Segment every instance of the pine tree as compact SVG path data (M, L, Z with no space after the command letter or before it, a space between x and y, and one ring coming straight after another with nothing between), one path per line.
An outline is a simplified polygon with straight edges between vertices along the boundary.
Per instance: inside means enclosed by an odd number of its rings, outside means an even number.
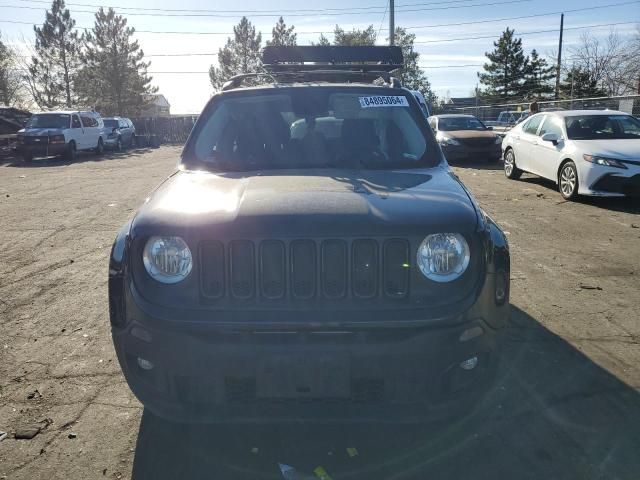
M598 81L591 72L579 67L573 67L567 74L564 80L560 85L560 92L562 97L567 98L584 98L606 96L606 93L598 85Z
M102 113L108 115L134 116L140 113L148 103L148 96L156 92L158 88L150 86L152 78L146 73L150 63L143 61L144 54L137 41L133 40L135 29L127 26L127 20L110 8L106 11L101 7L95 15L95 21L93 29L85 35L85 50L81 57L84 65L79 76L79 91L83 99Z
M436 95L432 92L430 83L424 71L419 67L419 59L420 55L414 48L415 34L407 33L405 29L401 27L396 27L394 41L396 45L402 48L404 65L400 77L403 85L411 90L418 90L422 93L429 104L433 105L436 100Z
M325 34L321 34L317 43L313 42L312 41L312 45L317 46L329 46L332 44L331 43L326 36L323 35Z
M524 54L521 39L514 38L514 30L507 28L502 34L498 41L494 42L495 51L484 53L491 63L485 63L483 67L486 73L479 74L480 83L487 87L484 94L503 98L516 97L522 97L524 93L525 76L528 70L528 61Z
M525 75L525 80L524 89L525 95L531 98L537 98L546 95L551 95L554 91L554 87L551 83L551 80L555 79L555 68L552 64L551 67L546 60L540 57L534 48L529 57L528 64L528 68Z
M75 89L76 75L79 68L80 40L78 33L74 30L75 22L65 4L64 0L53 0L50 11L46 11L46 18L42 27L34 27L35 39L35 53L28 68L27 83L36 104L42 108L53 108L62 106L71 107L76 100Z
M333 44L337 46L370 46L375 45L376 37L377 37L375 29L373 25L371 25L363 30L353 28L351 31L346 31L337 25L336 24L334 31L334 40Z
M266 44L269 46L295 46L297 43L297 35L294 31L295 26L287 27L282 17L281 16L272 31L272 39L267 41Z
M214 90L220 90L223 84L234 75L258 72L261 68L261 52L262 36L260 32L256 33L255 27L251 23L246 17L242 17L238 25L234 26L234 38L228 38L225 46L218 51L218 67L211 65L209 72L210 80Z

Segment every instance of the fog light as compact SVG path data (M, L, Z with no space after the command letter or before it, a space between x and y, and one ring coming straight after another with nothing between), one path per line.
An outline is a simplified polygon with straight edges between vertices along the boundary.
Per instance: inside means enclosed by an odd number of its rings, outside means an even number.
M471 370L475 368L477 366L478 362L478 357L474 356L474 357L468 359L460 363L460 367L464 370Z
M138 357L137 362L140 368L144 370L151 370L154 368L154 364L151 362L145 359Z

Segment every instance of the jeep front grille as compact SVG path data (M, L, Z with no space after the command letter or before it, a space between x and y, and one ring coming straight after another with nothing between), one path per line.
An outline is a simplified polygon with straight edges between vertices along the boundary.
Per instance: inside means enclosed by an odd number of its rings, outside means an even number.
M318 240L308 239L281 240L277 239L267 239L256 242L247 240L217 241L204 242L200 247L201 292L204 298L212 300L226 298L238 300L253 299L267 301L275 301L285 299L300 301L319 299L338 301L349 298L360 299L384 298L397 299L406 297L409 292L409 241L402 239L354 239L350 240L334 239Z

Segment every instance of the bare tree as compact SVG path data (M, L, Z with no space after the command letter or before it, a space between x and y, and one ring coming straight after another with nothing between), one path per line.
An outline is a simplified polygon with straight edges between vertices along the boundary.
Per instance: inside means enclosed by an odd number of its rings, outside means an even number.
M0 34L0 105L4 104L10 106L21 105L23 102L23 89L21 80L17 65L18 55L12 46L3 42Z
M613 29L605 40L601 40L586 32L581 36L580 45L570 50L571 68L579 70L589 75L589 80L600 89L610 96L627 94L632 90L627 83L626 77L630 62L634 62L627 52L628 46Z

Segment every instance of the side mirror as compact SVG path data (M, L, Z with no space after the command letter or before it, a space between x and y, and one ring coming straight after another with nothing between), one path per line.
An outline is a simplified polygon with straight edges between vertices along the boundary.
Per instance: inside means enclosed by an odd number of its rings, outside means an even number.
M559 143L560 139L557 134L553 133L546 133L541 137L542 141L546 141L550 142L554 145L556 145Z
M493 126L487 126L486 129L490 131L494 130L493 129Z
M113 127L112 129L112 133L113 131L115 133L118 129L118 127Z

